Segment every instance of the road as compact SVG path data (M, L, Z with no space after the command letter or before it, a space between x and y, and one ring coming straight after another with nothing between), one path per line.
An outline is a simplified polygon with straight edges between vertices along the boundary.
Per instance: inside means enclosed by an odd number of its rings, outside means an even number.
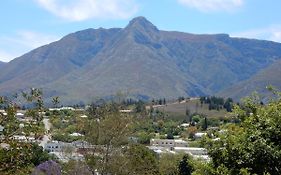
M50 123L48 118L44 117L43 121L45 128L45 134L40 142L40 144L38 144L44 148L45 144L49 141L50 141L51 136L50 136L49 132L51 127L51 123Z

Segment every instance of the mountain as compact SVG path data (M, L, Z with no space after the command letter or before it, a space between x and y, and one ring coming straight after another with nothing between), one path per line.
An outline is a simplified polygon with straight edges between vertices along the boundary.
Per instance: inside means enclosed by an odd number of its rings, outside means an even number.
M272 93L265 88L270 85L280 91L281 89L281 83L280 79L281 75L281 68L280 70L281 65L281 61L279 60L278 60L268 67L260 71L256 74L254 75L250 78L222 91L222 92L218 93L219 96L230 97L234 99L238 100L243 97L248 96L252 93L255 92L259 92L257 93L262 94L262 97L265 98L271 95Z
M281 59L281 44L275 42L251 39L233 38L226 34L209 35L205 34L198 35L188 33L160 30L144 17L136 17L124 28L100 29L89 29L70 34L55 42L36 49L6 64L4 68L0 70L0 94L5 95L32 87L42 87L47 97L57 95L61 96L62 101L68 103L76 103L81 100L88 102L98 97L109 97L120 91L126 92L131 96L139 98L157 98L161 97L172 98L180 96L196 96L217 93L251 77Z
M2 68L6 63L1 61L0 62L0 68Z

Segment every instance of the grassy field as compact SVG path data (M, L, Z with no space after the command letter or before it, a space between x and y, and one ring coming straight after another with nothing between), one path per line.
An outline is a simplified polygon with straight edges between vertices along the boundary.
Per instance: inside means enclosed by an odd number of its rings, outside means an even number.
M208 105L209 104L202 104L202 106L199 100L200 99L194 99L192 100L184 101L180 103L176 102L172 103L169 103L165 105L159 106L154 106L154 108L167 114L168 116L169 117L177 119L185 119L186 117L186 109L188 108L191 114L194 113L196 113L203 114L210 118L216 117L216 118L228 116L231 115L224 109L222 109L218 111L216 110L209 110Z

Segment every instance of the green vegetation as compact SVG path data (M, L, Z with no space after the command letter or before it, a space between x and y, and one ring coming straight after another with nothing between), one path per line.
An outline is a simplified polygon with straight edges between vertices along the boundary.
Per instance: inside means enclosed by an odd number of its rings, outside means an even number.
M200 103L202 104L204 103L210 105L208 106L209 110L218 110L218 111L224 108L225 108L227 112L231 112L233 107L233 99L229 98L226 100L224 100L224 98L212 96L213 97L201 97L200 99Z
M53 110L55 111L50 111L48 112L50 116L50 121L52 125L52 131L51 129L52 137L53 139L59 141L68 142L68 143L79 140L83 139L83 135L82 134L85 133L85 129L80 125L84 122L86 122L85 119L79 117L80 113L74 113L73 111L69 110L63 110L57 111L59 110ZM70 135L74 133L81 133L81 135L82 136L72 136Z
M197 99L186 99L186 101L181 101L181 103L175 102L177 103L167 103L166 105L158 106L155 107L156 111L162 112L165 113L165 116L171 119L176 120L184 120L188 121L190 120L188 116L192 115L193 114L198 114L208 116L208 118L222 118L230 116L227 110L222 105L219 110L215 109L209 109L209 104L207 103L201 103L200 99L199 98Z
M184 111L185 119L177 119L167 116L166 112L141 101L113 102L92 103L85 111L53 110L45 112L52 124L51 133L53 139L71 143L77 140L86 141L92 146L81 150L86 160L71 160L67 162L58 162L61 167L56 166L56 171L62 170L62 174L76 174L82 173L88 175L98 172L102 174L128 175L202 175L271 174L280 174L281 160L281 93L272 90L277 97L265 104L256 96L245 99L241 104L233 106L232 113L225 117L220 116L216 117L200 113L200 103L198 109L198 113L192 113L190 109ZM42 123L44 107L40 91L32 88L31 92L22 95L33 107L27 110L26 114L32 118L32 122L21 123L15 116L17 109L14 104L4 98L0 101L8 115L1 113L1 125L5 128L1 137L0 160L0 173L4 175L13 174L30 174L34 169L46 168L48 164L42 162L55 158L46 153L37 143L25 142L13 139L11 137L20 134L40 138L44 132ZM157 154L146 147L152 138L173 139L179 137L188 141L190 147L206 147L211 160L206 162L183 153L175 154ZM216 97L211 99L222 108L227 103L234 103L229 99L225 100ZM207 133L201 138L195 138L197 132ZM70 136L71 133L79 133L83 136ZM121 112L122 110L130 108L130 112ZM182 101L176 105L187 104ZM181 127L182 123L189 124ZM80 117L85 114L89 117ZM196 106L198 100L193 102ZM164 107L169 107L169 102ZM213 110L219 113L221 111ZM55 165L55 162L50 162Z
M0 105L5 108L6 115L0 111L0 125L4 127L3 133L1 133L0 162L0 174L6 175L11 174L19 174L21 175L30 174L34 166L38 165L43 162L52 158L36 143L28 142L28 139L35 138L33 139L39 138L44 134L44 128L42 122L42 113L43 109L42 92L38 89L32 89L27 93L23 92L22 96L26 101L26 103L32 104L33 108L27 110L25 115L31 118L30 121L19 121L16 117L18 106L15 102L11 101L6 98L0 97ZM16 139L17 134L27 140L27 142L21 141Z
M249 98L245 100L242 106L236 106L234 111L237 117L241 121L237 124L232 124L226 127L227 129L225 133L220 136L220 140L213 142L208 142L207 146L212 160L212 164L216 170L222 168L229 174L242 174L246 172L249 174L281 174L281 141L281 104L280 93L277 93L279 96L277 100L272 100L266 105L260 104L259 98Z

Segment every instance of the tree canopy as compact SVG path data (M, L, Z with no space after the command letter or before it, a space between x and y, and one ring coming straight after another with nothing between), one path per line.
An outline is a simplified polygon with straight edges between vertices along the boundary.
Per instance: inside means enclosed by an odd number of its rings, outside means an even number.
M277 92L278 98L269 101L267 105L261 104L259 98L256 96L244 100L243 105L235 106L234 113L236 118L240 119L240 123L229 125L223 134L221 134L220 139L216 141L210 141L207 145L209 154L212 159L212 163L215 168L222 168L226 169L228 174L242 174L242 172L247 172L250 174L281 174L281 101L280 94Z

